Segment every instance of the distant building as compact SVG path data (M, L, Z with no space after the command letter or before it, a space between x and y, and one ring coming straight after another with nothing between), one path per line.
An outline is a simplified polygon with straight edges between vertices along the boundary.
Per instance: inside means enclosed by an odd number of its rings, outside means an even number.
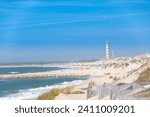
M115 59L115 51L113 49L112 54L112 58Z
M106 41L106 59L109 60L110 58L110 46L108 41Z

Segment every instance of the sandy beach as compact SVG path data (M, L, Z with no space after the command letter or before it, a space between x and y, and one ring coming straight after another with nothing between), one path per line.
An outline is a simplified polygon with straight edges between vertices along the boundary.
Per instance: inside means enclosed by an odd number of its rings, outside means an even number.
M43 67L46 66L48 67L49 66L64 68L65 69L51 71L49 72L28 73L22 74L4 75L0 75L0 79L16 79L39 78L63 78L61 77L70 78L81 78L81 77L85 78L89 78L88 80L84 81L85 82L79 85L75 86L74 85L73 91L83 91L84 93L85 94L77 94L79 95L73 94L61 94L55 98L57 99L55 100L71 99L75 100L82 99L86 99L86 92L84 91L87 91L82 89L86 89L89 85L90 82L94 82L95 85L98 86L103 84L106 83L116 84L121 83L131 83L137 80L138 77L141 72L146 69L150 67L150 58L149 53L148 55L144 55L140 56L125 58L118 58L110 60L104 60L89 62L78 62L66 63L60 64L62 63L50 65L42 65Z

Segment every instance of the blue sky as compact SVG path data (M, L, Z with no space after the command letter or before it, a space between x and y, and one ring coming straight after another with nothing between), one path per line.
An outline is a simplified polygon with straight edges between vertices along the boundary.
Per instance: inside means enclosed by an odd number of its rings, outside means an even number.
M45 61L57 61L80 60L87 60L104 58L105 54L105 41L109 40L111 45L111 49L115 51L116 56L132 56L136 55L150 52L150 1L148 0L0 0L0 63L6 62Z

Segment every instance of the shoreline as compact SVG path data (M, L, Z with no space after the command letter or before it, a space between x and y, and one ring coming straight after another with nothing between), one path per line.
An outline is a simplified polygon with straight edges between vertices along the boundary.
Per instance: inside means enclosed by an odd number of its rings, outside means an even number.
M35 100L41 95L44 93L45 93L53 89L60 88L60 89L62 88L78 85L85 81L85 79L78 79L74 78L74 80L67 80L67 79L62 81L62 82L57 83L49 85L45 85L37 87L32 87L21 89L22 90L18 89L19 90L15 93L11 93L7 95L1 96L0 99L10 99L12 100L17 99L21 100L19 99L23 100L21 99L25 100L23 99L31 100Z
M0 79L30 79L49 78L88 78L85 83L75 86L74 91L83 91L85 92L85 90L81 90L86 88L89 86L90 82L94 82L97 86L101 85L105 83L111 83L115 84L122 83L131 83L135 82L138 78L141 72L149 68L150 68L150 57L145 57L135 56L137 57L124 58L108 60L104 60L91 62L84 62L59 64L55 65L48 65L45 67L52 67L67 68L65 69L57 70L46 72L28 73L22 74L4 75L0 75ZM78 99L85 99L85 94L84 95L82 94L78 95L72 94L65 95L67 94L61 94L56 97L56 100L71 99L75 100Z

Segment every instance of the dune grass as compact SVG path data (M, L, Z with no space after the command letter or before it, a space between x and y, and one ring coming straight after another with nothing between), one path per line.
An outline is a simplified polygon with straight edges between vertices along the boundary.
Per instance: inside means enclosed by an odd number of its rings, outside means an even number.
M136 81L137 83L144 82L150 82L150 68L148 68L141 73Z
M76 91L72 92L72 94L84 94L84 92L82 91Z
M73 87L65 87L67 88L58 89L54 89L49 92L45 93L37 98L39 99L37 100L54 100L60 93L67 94L71 94L73 89Z
M90 81L88 85L88 88L91 88L97 86L95 82L94 81Z
M49 92L45 93L37 98L39 99L37 100L54 100L56 96L58 96L62 91L59 89L54 89Z

